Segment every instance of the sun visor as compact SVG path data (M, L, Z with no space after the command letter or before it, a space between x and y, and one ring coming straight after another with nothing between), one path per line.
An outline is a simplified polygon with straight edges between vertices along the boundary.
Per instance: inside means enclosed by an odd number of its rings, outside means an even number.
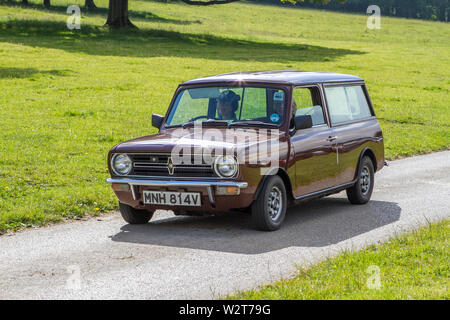
M206 88L202 88L188 89L189 94L192 99L199 99L214 98L218 98L220 92L218 87L204 87Z

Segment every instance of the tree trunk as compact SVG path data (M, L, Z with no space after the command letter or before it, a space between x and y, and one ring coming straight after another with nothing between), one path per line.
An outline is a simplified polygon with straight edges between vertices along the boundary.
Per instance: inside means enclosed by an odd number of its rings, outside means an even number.
M89 9L95 9L97 8L94 2L94 0L85 0L85 7Z
M448 8L444 5L442 5L439 9L439 20L442 21L448 22L449 19L448 14Z
M28 5L29 4L28 0L22 0L22 4L24 5Z
M50 6L50 0L44 0L43 3L46 8L49 8Z
M131 22L128 17L128 0L109 0L108 18L106 24L107 25L113 28L135 27Z

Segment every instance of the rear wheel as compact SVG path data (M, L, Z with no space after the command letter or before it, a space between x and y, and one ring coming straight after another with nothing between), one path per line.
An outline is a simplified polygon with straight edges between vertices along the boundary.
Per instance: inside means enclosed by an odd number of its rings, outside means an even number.
M119 206L120 212L124 220L130 224L145 224L149 222L152 217L154 212L152 211L142 210L136 209L128 205L119 202Z
M287 202L286 189L283 180L278 176L271 176L265 183L263 188L257 198L252 205L252 220L255 227L260 230L267 231L274 231L280 228L285 217L287 206Z
M358 175L356 183L352 187L347 189L347 196L349 201L353 204L365 204L370 200L374 185L374 167L372 161L369 157L365 156L364 155L358 168Z

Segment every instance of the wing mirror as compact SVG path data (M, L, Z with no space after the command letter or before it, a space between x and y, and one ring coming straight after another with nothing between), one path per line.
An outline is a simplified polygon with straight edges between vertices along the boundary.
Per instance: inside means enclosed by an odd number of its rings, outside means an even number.
M152 126L158 128L159 130L163 122L164 118L163 116L156 114L152 114Z
M310 128L313 126L312 119L311 115L296 115L294 119L295 125L295 129L298 130Z

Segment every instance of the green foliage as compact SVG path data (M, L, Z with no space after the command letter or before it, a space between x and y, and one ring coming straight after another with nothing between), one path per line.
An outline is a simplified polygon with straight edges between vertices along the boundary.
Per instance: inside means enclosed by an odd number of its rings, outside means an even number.
M44 9L40 1L36 0L28 6L0 5L0 126L2 133L0 144L0 231L106 212L117 207L117 199L105 181L108 176L106 158L109 149L121 141L156 132L151 126L151 113L164 114L178 83L197 77L236 71L292 69L349 73L365 78L385 135L387 157L391 159L449 148L450 141L448 93L450 88L448 73L450 63L449 26L445 23L385 18L381 30L366 30L366 15L352 15L240 3L200 8L179 3L164 3L149 1L130 1L130 17L140 30L130 31L111 31L104 27L108 0L96 0L98 10L82 11L81 30L70 31L66 28L67 0L54 0L50 9ZM85 0L75 0L70 3L83 5Z
M364 14L369 6L376 5L380 7L382 16L393 16L431 20L449 21L450 9L449 0L282 0L283 3L301 4L303 6L337 11L350 12L356 12L362 14ZM272 3L278 5L280 0L262 0L262 2Z

